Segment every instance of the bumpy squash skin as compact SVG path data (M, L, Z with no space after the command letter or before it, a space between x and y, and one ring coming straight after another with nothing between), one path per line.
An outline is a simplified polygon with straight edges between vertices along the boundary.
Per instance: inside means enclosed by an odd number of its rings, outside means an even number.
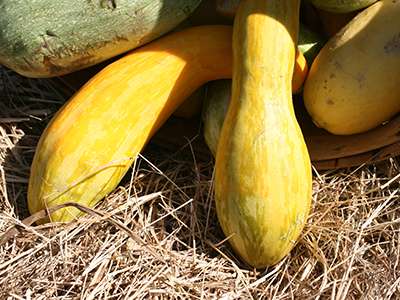
M356 11L367 7L378 1L379 0L308 0L316 7L330 12L339 13L347 13Z
M359 13L351 22L328 41L315 60L309 71L304 87L304 99L307 110L317 125L334 134L343 135L349 135L367 131L385 122L400 110L400 37L400 1L381 0Z
M33 213L63 202L73 201L93 207L96 203L113 190L131 166L136 156L143 148L152 136L184 100L207 81L232 77L232 26L212 25L189 28L173 33L135 50L129 54L106 67L81 88L54 116L44 131L38 144L31 168L28 192L29 211ZM61 209L50 216L53 221L68 222L81 214L75 209ZM46 219L39 223L50 221Z
M233 37L233 64L232 97L222 129L217 149L215 171L215 203L220 224L229 241L240 256L253 267L263 267L275 264L291 250L307 218L311 200L311 184L312 180L310 159L302 133L295 117L292 100L291 86L298 29L300 0L243 0L240 5L235 19Z
M99 0L95 1L81 0L68 1L28 0L1 0L0 5L0 62L6 66L27 77L51 77L63 75L99 63L145 44L168 32L188 17L202 1L200 0L145 0L137 1L117 0Z

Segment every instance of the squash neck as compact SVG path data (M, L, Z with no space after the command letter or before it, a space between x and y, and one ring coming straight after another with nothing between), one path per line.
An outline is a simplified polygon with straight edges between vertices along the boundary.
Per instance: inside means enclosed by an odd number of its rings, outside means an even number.
M253 105L259 105L266 101L271 105L289 104L292 100L291 91L297 41L298 41L299 23L300 0L244 0L238 10L233 29L233 66L235 70L233 79L232 100L240 102L253 100ZM265 28L269 30L259 30Z

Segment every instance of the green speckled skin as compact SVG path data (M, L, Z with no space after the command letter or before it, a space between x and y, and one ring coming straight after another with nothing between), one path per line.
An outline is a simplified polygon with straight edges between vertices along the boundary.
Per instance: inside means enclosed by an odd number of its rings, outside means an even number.
M201 2L201 0L143 0L139 1L125 0L71 0L59 1L37 0L1 0L0 5L0 63L23 75L30 77L51 77L63 75L101 62L154 40L172 29L188 17Z
M90 79L57 113L47 125L38 143L31 166L27 198L29 209L31 214L61 203L74 202L93 207L116 187L129 170L137 155L142 150L153 135L180 105L197 89L208 81L232 77L232 27L224 25L208 25L206 26L195 26L172 33L139 48L110 64ZM83 213L76 209L65 208L52 213L51 220L57 222L67 222L72 221ZM42 223L49 222L48 218L37 222Z
M203 111L204 133L204 139L213 156L215 157L219 138L223 123L231 98L231 87L232 79L223 79L210 82L208 85L204 108ZM305 56L308 66L311 66L315 58L318 54L325 44L325 42L320 36L300 22L299 31L298 50Z
M221 79L209 83L208 85L206 97L203 111L204 133L204 139L212 154L215 158L219 138L221 129L227 112L231 97L231 79Z
M216 208L219 222L230 243L245 262L256 268L263 268L277 263L292 249L306 221L311 202L311 189L312 179L310 157L300 128L294 113L291 90L291 86L298 33L300 0L242 0L238 10L233 29L233 39L232 98L222 128L217 148L214 180Z

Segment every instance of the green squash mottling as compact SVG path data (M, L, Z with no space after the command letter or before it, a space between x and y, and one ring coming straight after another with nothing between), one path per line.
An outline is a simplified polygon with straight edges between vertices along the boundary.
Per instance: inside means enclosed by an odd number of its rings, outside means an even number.
M215 158L218 142L224 119L228 109L231 96L232 79L221 79L209 83L207 89L206 97L203 111L204 133L204 139L211 153ZM305 25L300 22L299 31L299 39L297 49L303 54L307 61L308 66L311 66L314 60L325 44L325 41L316 33Z
M168 32L188 17L201 2L201 0L144 0L140 1L114 0L91 1L83 0L66 1L30 0L1 0L0 5L0 63L27 77L52 77L70 73L101 62L131 50L149 42Z
M215 162L215 173L214 180L216 209L221 228L232 246L244 261L254 268L263 268L277 263L292 249L306 221L311 203L311 190L312 178L310 156L294 112L292 97L292 81L299 24L300 0L242 0L237 13L233 30L233 42L232 96L219 138Z
M205 141L213 156L215 157L220 133L226 113L227 112L231 96L231 79L221 79L209 83L207 87L206 99L205 100L203 112L204 131L204 137Z

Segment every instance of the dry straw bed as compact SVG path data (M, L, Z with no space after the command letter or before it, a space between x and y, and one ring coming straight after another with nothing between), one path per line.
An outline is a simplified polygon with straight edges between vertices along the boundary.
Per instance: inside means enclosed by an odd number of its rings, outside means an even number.
M29 170L35 147L42 131L53 114L67 99L44 79L26 79L2 66L0 85L0 179L0 299L396 299L400 298L400 234L399 230L400 214L398 209L399 167L397 157L375 165L364 165L356 168L314 172L312 208L302 235L294 248L286 258L276 265L263 270L256 270L243 263L233 251L220 229L213 201L213 161L206 161L179 153L172 153L149 144L119 187L97 207L75 222L66 224L29 225L26 198Z

